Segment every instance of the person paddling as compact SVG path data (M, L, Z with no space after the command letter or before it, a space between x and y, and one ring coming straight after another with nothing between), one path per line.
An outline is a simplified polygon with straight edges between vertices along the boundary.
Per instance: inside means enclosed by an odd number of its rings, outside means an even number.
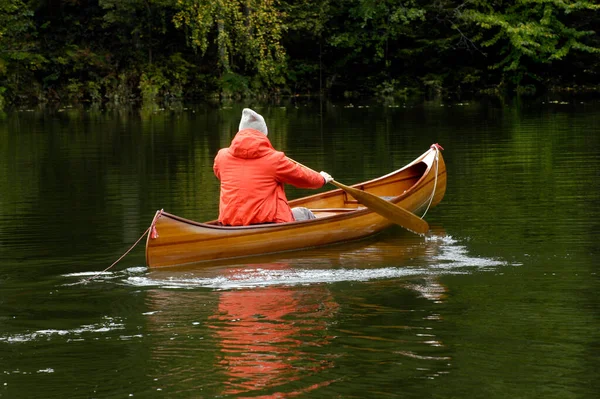
M268 138L268 129L263 117L251 109L245 108L242 113L239 129L229 147L221 149L215 157L213 168L215 175L220 181L219 221L222 225L239 226L267 223L279 223L300 220L314 219L315 217L308 208L290 208L284 190L284 184L290 184L299 188L317 189L334 180L328 173L322 171L318 173L300 165L287 158L283 152L275 150Z

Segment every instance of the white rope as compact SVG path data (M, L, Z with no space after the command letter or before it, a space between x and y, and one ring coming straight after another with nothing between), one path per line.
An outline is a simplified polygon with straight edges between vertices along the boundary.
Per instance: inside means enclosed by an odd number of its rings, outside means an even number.
M435 159L436 165L436 169L434 185L432 193L427 207L425 211L421 217L421 219L423 219L427 213L430 207L436 192L438 176L439 156L439 148L436 147L438 146L434 146L434 147L436 151Z

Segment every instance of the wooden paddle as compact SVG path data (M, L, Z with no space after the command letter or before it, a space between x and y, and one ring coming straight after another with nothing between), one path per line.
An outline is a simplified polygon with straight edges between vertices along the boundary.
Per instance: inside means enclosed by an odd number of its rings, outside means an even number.
M343 190L371 210L376 213L414 233L421 234L425 234L429 229L428 223L411 212L371 193L347 186L334 180L330 183ZM310 170L313 170L293 160L292 161Z

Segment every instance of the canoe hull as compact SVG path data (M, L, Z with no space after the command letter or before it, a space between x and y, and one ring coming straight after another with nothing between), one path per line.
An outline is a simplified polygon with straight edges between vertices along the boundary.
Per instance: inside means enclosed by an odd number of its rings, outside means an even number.
M304 206L314 211L318 219L286 223L231 227L218 226L215 221L200 223L182 218L163 211L157 211L146 241L146 262L149 267L161 267L244 257L316 247L363 238L377 233L391 225L390 221L364 207L341 189L337 189L290 201L291 207ZM442 200L446 189L446 168L439 149L433 147L403 168L380 178L351 186L381 196L392 197L390 201L416 214L436 205Z

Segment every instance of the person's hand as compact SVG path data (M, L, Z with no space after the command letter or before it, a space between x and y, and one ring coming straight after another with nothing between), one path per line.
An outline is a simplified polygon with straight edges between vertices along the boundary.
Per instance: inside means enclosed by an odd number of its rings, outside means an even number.
M324 179L325 180L325 184L329 183L334 180L331 175L330 176L327 172L321 171L320 174Z

